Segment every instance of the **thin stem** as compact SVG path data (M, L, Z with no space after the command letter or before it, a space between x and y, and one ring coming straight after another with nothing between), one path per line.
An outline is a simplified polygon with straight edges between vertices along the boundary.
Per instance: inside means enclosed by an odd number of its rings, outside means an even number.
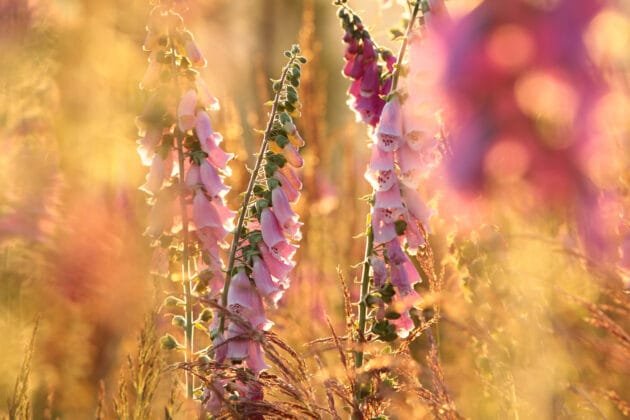
M367 305L366 300L369 290L369 275L370 265L369 258L372 254L374 241L370 218L368 216L368 222L366 230L367 238L366 237L365 255L363 265L361 288L361 299L359 303L359 315L358 326L359 342L365 342L365 330L367 315ZM360 368L363 363L364 354L361 348L355 353L355 367Z
M178 159L179 171L179 192L180 208L182 216L182 239L183 243L182 260L182 267L183 285L185 300L185 316L186 320L185 331L185 363L191 362L194 349L194 331L193 327L192 288L190 275L189 258L189 225L186 201L186 186L184 180L184 161L183 140L182 136L177 133L178 129L176 129L176 135ZM187 397L192 399L194 385L193 383L194 379L190 372L186 369L186 383Z
M422 0L416 0L407 28L405 36L401 45L396 63L396 67L393 75L392 86L391 92L396 92L402 64L402 60L404 57L408 43L409 36L417 17L418 13L420 9L420 5Z
M361 293L359 305L359 313L358 336L359 343L365 342L365 331L367 316L367 305L366 301L369 290L369 283L370 279L369 272L370 266L369 257L373 254L374 239L373 232L371 227L371 223L368 219L368 224L366 230L366 242L363 266L361 288ZM402 45L399 51L393 76L392 87L392 91L396 90L404 56L407 47L408 39L418 14L420 4L422 0L417 0L414 6ZM364 354L361 348L355 352L355 367L358 368L362 366L364 358Z
M239 216L230 251L224 287L223 289L221 302L223 307L227 306L228 293L229 289L236 256L236 252L240 241L246 214L248 210L251 197L258 174L260 170L269 141L270 135L273 125L285 80L292 63L293 63L296 57L292 57L284 68L280 80L280 89L276 92L266 129L263 136L263 140L247 188L240 211ZM221 335L225 328L225 320L224 313L221 311L218 330Z

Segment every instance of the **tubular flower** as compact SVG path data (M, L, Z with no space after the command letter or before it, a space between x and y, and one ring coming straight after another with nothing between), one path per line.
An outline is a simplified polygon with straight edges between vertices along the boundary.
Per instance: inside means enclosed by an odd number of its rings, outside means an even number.
M205 65L205 60L196 45L191 33L185 30L182 17L166 5L158 5L151 11L144 48L149 54L149 67L141 86L151 96L144 111L137 121L139 129L138 151L143 164L150 167L145 184L140 188L149 194L149 202L154 206L151 215L151 224L145 233L161 244L173 243L184 221L176 219L176 195L178 178L184 177L186 190L184 200L186 207L186 216L191 218L188 230L196 241L201 252L200 266L221 277L224 267L220 255L220 246L225 246L225 236L234 228L233 221L235 213L226 207L224 196L229 190L223 179L229 172L228 162L234 157L220 149L221 135L213 131L209 111L218 109L218 101L210 95L197 69ZM180 173L176 164L178 147L187 158L184 164L185 173Z
M352 83L348 91L349 97L348 104L355 113L358 120L375 127L378 122L385 103L383 97L390 93L392 82L391 76L394 69L395 57L387 50L378 48L363 25L360 18L348 8L344 6L339 9L338 15L345 31L343 42L347 45L344 56L345 62L342 75L351 79Z

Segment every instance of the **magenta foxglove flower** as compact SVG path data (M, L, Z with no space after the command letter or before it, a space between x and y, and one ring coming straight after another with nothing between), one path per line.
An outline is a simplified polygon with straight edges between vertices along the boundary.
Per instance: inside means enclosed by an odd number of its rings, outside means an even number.
M348 91L349 96L348 104L355 113L358 121L362 121L371 126L376 126L379 121L381 113L385 104L383 97L389 95L392 85L391 76L395 62L395 58L389 51L378 48L361 22L358 16L352 13L349 9L343 7L338 11L345 33L342 41L347 45L344 57L346 62L343 69L343 75L353 80Z

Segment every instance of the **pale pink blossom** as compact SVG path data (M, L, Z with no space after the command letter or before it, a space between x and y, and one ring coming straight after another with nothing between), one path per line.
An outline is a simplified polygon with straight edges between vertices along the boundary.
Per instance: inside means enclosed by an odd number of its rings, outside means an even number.
M278 301L282 296L284 291L279 282L274 282L265 262L259 256L253 256L253 262L252 275L257 289L261 294L264 297L274 306L276 305Z
M301 237L300 227L304 224L299 221L299 217L292 209L287 197L281 188L274 188L272 191L272 201L273 211L283 231L288 234L289 238L300 241Z
M177 111L178 122L180 130L185 132L193 128L195 124L196 120L195 116L195 112L197 104L197 94L194 89L190 89L183 95L179 103Z
M380 121L376 129L377 146L384 151L388 152L395 151L400 147L403 141L403 119L401 111L401 106L397 96L394 96L390 101L385 104L382 112Z

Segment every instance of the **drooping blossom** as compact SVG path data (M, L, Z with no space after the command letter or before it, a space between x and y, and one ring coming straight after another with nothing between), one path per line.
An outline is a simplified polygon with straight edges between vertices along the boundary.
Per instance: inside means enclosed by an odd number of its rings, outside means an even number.
M299 199L302 184L296 171L304 164L299 149L305 145L293 121L292 111L299 108L296 88L299 84L300 63L304 62L296 46L291 52L290 62L284 70L287 75L285 84L276 90L282 110L272 115L267 149L259 157L261 170L254 174L254 178L248 201L243 205L244 219L243 229L236 231L233 246L236 264L228 269L232 277L227 287L227 306L231 316L226 319L227 327L225 335L217 328L214 348L226 347L222 360L248 367L255 375L268 368L264 360L263 333L273 325L265 316L265 307L275 307L290 284L289 274L295 265L294 259L301 236L301 221L291 205ZM251 398L262 398L262 389Z
M344 55L345 64L343 70L343 75L351 79L352 83L348 90L348 105L355 111L357 119L374 127L378 122L385 103L384 97L390 93L392 82L391 76L396 59L390 51L378 48L358 16L343 5L339 10L339 14L345 33L342 41L347 45Z
M409 256L414 256L425 244L425 235L429 230L430 209L418 189L429 178L440 161L443 138L439 115L442 105L432 87L437 79L433 66L426 64L427 58L436 53L437 49L430 38L433 30L425 27L411 32L408 39L409 57L407 61L408 71L405 77L401 78L398 90L392 93L385 104L372 136L371 157L365 176L374 189L374 201L371 214L374 253L369 259L375 288L382 296L381 308L385 301L390 309L377 311L378 327L386 321L382 318L387 315L398 336L405 337L414 325L409 312L418 297L413 285L422 280ZM389 296L388 287L393 287L394 296Z

